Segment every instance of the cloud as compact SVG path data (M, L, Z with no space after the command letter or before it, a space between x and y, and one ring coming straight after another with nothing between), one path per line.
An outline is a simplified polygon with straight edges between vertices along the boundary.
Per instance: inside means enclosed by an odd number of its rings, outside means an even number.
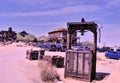
M27 26L45 26L58 25L63 24L64 25L66 23L62 22L50 22L46 23L15 23L10 25L14 25Z
M0 13L0 16L7 17L13 17L28 16L49 16L62 15L66 15L76 13L91 12L97 12L102 9L102 7L89 5L88 6L84 5L82 6L73 6L65 7L60 9L45 11L31 12L19 12L5 13Z

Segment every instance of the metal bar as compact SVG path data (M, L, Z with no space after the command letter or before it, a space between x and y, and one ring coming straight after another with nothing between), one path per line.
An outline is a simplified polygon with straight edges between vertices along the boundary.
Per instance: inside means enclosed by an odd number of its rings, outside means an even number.
M78 73L78 69L79 61L78 63L79 59L79 53L77 53L77 59L76 63L77 61L76 65L77 63L76 70L76 76Z
M84 78L85 70L85 53L83 53L83 59L82 63L83 61L83 67L82 65L83 69L82 67L83 71L82 69L83 74L83 78Z
M66 64L65 69L64 77L66 78L67 76L67 66L68 60L67 62L68 57L67 56L68 56L68 52L66 52L66 57L65 66Z

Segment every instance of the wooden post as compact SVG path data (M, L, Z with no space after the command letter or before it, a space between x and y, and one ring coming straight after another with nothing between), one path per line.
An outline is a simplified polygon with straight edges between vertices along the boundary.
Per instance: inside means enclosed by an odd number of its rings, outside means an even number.
M67 49L71 49L71 34L68 30L67 37Z
M92 76L91 74L92 78L91 76L91 81L96 79L96 53L97 49L96 51L97 47L97 28L95 32L93 32L94 34L94 51L92 59L92 74L91 72Z

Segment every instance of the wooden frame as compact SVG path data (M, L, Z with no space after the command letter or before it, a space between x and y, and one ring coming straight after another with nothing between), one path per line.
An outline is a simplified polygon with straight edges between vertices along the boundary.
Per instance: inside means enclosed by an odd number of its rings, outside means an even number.
M71 49L72 41L71 42L72 38L73 37L71 37L73 33L77 31L78 29L81 33L81 35L84 35L84 32L89 31L91 31L94 35L94 40L93 38L94 42L94 50L92 56L93 56L91 60L91 66L92 64L90 71L91 69L90 81L94 80L96 76L96 56L97 42L97 27L98 27L96 23L94 22L85 22L84 18L83 17L81 22L68 22L67 25L68 30L67 39L67 49L70 50ZM64 72L66 73L67 71ZM64 69L66 70L66 68Z

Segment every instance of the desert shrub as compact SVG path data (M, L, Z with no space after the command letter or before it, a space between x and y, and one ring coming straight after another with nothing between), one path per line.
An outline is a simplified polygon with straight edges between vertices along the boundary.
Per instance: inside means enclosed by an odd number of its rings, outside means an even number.
M39 64L40 76L42 80L42 81L47 82L51 82L51 83L55 81L56 80L60 80L60 78L54 66L43 61L40 61Z

